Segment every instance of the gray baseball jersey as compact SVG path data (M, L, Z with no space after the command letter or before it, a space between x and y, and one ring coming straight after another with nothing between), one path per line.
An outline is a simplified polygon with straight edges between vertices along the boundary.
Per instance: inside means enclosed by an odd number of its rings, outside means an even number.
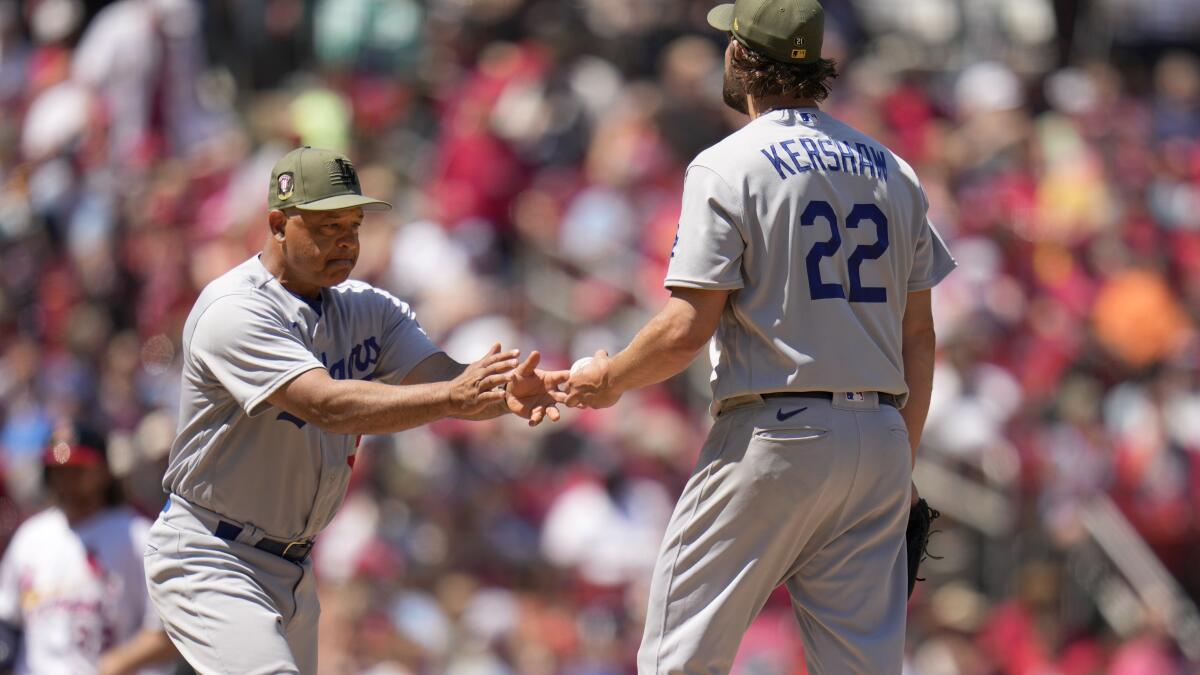
M261 530L268 537L286 541L310 538L326 526L341 503L349 480L357 438L352 435L329 433L268 404L267 397L304 371L325 367L334 379L365 379L397 384L420 362L438 352L418 323L411 308L388 293L355 280L322 290L319 302L310 302L287 291L255 256L209 284L199 296L183 330L184 363L179 432L171 450L163 486L191 503Z
M770 111L699 155L686 172L680 228L664 285L705 289L735 289L712 342L714 413L722 401L743 394L794 391L874 391L905 395L900 330L908 293L933 287L957 265L926 215L928 204L912 167L876 141L815 108Z
M713 342L715 423L671 519L651 581L645 631L638 655L638 673L729 673L742 636L781 580L788 588L801 629L809 672L900 674L903 659L906 595L905 531L910 493L910 446L905 422L897 408L882 404L877 391L905 396L901 330L908 292L932 288L956 265L926 215L927 203L911 168L875 141L814 108L769 112L698 156L686 173L679 235L665 283L669 287L733 290ZM858 396L763 398L760 393L831 392Z

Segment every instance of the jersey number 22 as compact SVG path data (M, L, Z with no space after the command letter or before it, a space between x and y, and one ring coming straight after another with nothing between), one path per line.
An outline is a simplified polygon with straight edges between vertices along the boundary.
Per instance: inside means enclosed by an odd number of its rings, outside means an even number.
M854 205L846 219L845 226L849 229L857 229L864 221L875 224L877 238L875 243L859 245L851 254L847 262L849 279L849 297L841 283L827 283L822 280L819 264L822 258L835 256L842 244L838 216L831 205L824 201L811 201L800 217L801 226L815 226L817 219L824 219L830 228L831 238L827 241L815 243L806 256L806 265L811 298L815 300L824 299L846 299L850 302L883 303L887 301L887 288L863 286L861 280L861 267L864 262L882 257L889 246L888 223L886 216L875 204L863 203Z

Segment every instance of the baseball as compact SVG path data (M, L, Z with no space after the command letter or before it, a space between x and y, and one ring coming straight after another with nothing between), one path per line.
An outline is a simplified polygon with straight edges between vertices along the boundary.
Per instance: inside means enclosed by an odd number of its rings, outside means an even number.
M574 362L570 370L572 376L584 368L585 368L593 361L593 357L583 357Z

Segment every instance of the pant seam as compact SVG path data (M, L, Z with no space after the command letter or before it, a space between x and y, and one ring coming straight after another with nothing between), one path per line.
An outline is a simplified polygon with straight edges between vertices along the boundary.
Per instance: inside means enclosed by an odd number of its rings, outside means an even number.
M288 561L300 568L300 575L292 589L293 609L292 615L284 625L285 639L291 649L294 662L299 673L304 673L300 668L302 659L292 646L291 629L293 623L298 617L303 621L319 621L319 598L313 597L314 602L302 607L299 590L305 579L305 575L315 573L311 566L306 568L304 564L293 561ZM319 661L319 654L313 653L314 665ZM311 618L308 614L315 611L316 616ZM301 616L301 609L305 609L305 614Z
M291 590L293 605L291 614L285 624L290 624L295 618L299 612L300 604L297 594L299 587L304 580L305 570L302 564L287 560L299 569L299 574L296 581Z
M694 521L708 483L711 478L716 463L720 456L724 454L724 448L731 433L731 424L727 424L716 456L706 469L704 476L698 488L696 499L686 522L680 532L678 539L678 545L668 573L667 588L665 589L663 614L658 642L655 648L654 660L655 666L655 674L659 672L662 647L665 640L671 601L670 601L678 563L684 549L684 536Z
M221 652L214 643L208 620L206 616L197 611L197 615L206 640L208 649L214 654L216 662L222 673L230 674L231 672L221 656ZM177 530L175 551L177 556L177 562L182 573L180 578L183 583L184 595L190 605L199 608L198 604L191 592L191 585L188 572L182 561L183 558L179 541L182 536L182 531Z

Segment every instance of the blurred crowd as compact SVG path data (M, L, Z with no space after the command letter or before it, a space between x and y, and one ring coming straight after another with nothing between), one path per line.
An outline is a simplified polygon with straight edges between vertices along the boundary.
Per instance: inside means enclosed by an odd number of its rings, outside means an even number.
M557 368L599 348L619 349L666 297L661 285L679 213L683 169L696 153L746 122L720 103L723 36L706 27L707 0L0 0L0 537L45 503L40 455L57 420L70 418L108 433L110 461L137 507L154 514L177 409L180 329L199 288L262 247L270 166L298 143L338 149L354 158L367 194L391 196L396 210L368 218L356 274L412 303L429 335L459 361L474 360L492 343L538 350ZM842 67L826 110L878 138L914 165L960 268L934 295L940 347L934 397L917 484L944 514L929 577L912 600L908 673L991 673L1193 673L1166 617L1138 602L1102 602L1094 570L1120 567L1088 526L1096 499L1110 500L1193 602L1200 601L1200 60L1200 5L1191 0L829 0L826 50ZM322 589L322 672L603 675L632 672L649 574L663 529L707 429L708 363L701 357L688 374L601 411L569 412L562 423L531 430L517 419L440 423L400 435L364 439L350 495L314 554ZM802 649L785 595L778 596L747 633L734 672L766 675L804 672Z

